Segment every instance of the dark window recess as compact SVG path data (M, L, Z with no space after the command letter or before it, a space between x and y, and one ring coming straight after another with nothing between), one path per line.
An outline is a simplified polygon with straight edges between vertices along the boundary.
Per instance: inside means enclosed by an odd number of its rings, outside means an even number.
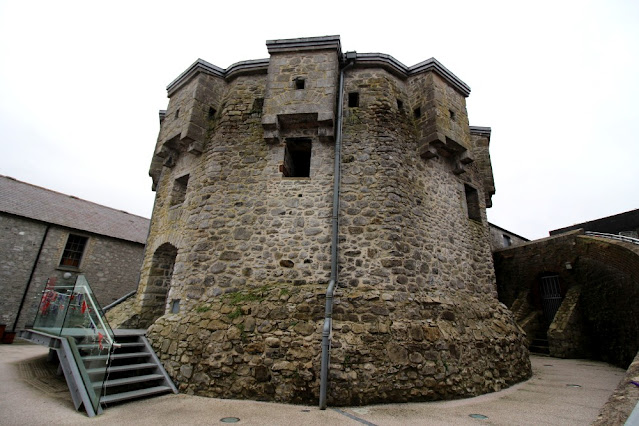
M449 115L451 120L454 121L455 121L456 117L455 112L449 109Z
M464 185L465 189L465 193L468 217L473 220L481 222L481 213L479 201L479 196L478 191L474 188L468 185Z
M421 109L422 108L418 107L414 109L413 114L415 118L420 118L422 113L421 114Z
M174 299L171 304L171 313L176 314L180 312L180 299Z
M505 234L502 234L503 239L503 243L504 247L508 247L512 245L512 242L511 237Z
M262 113L264 102L264 98L256 98L253 103L252 109L251 112L254 113Z
M359 93L357 92L350 92L348 95L348 107L352 108L355 107L359 107Z
M209 107L208 114L208 119L211 120L215 117L216 113L216 109L212 107Z
M187 190L189 175L185 175L181 177L176 179L175 179L172 192L171 199L171 206L175 206L184 202Z
M288 141L287 139L284 156L284 161L281 167L281 171L284 177L310 177L311 145L311 140L307 139L293 139Z
M294 85L296 90L300 90L305 89L305 79L300 77L298 77L294 79Z
M176 111L174 116L176 120L179 116L180 112L179 107Z
M397 107L399 111L403 111L403 101L399 99L395 100L397 101Z
M88 238L80 236L69 234L66 245L60 262L60 266L71 267L78 268L79 267Z

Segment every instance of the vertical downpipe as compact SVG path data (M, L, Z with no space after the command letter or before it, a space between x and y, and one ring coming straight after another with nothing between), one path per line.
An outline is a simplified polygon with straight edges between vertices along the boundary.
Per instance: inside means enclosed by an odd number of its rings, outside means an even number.
M330 281L326 293L325 317L322 334L322 346L320 380L320 393L319 408L324 411L327 407L327 397L328 375L329 370L332 327L332 320L333 298L334 292L337 287L338 277L338 247L339 225L339 195L341 176L341 154L343 107L344 71L352 65L356 56L355 52L347 52L346 55L347 64L341 69L339 76L339 86L337 100L338 105L337 124L335 143L334 168L333 204L332 219L331 271Z
M50 229L50 225L46 225L45 231L42 238L36 257L32 266L28 280L17 312L15 320L12 327L12 332L15 332L16 328L28 294L40 257Z

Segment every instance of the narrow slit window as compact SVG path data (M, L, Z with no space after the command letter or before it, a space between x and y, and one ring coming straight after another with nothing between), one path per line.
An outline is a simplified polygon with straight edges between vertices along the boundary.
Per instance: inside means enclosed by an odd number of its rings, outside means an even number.
M287 140L284 155L284 161L281 167L281 171L284 177L310 177L311 148L312 144L310 139L290 139L292 140Z
M75 268L79 268L88 239L87 237L69 234L59 266Z
M397 107L399 111L403 111L403 101L399 99L395 100L397 101Z
M216 109L212 107L209 107L208 114L208 119L210 120L214 119L214 118L216 114Z
M294 83L295 87L296 90L300 90L305 89L305 79L300 77L298 77L294 79Z
M421 111L421 107L416 107L413 111L414 118L420 118L422 114Z
M256 98L253 103L252 110L251 112L261 114L263 109L264 102L264 98Z
M171 206L182 204L185 200L188 185L189 175L188 174L176 179L175 179L172 192L171 199Z
M469 219L481 222L481 211L479 201L479 195L477 190L471 186L465 184L465 195L467 211Z
M179 118L180 110L179 108L178 108L175 113L174 117L175 119Z
M456 115L454 111L449 109L449 115L451 120L454 121L456 120Z
M357 92L350 92L348 95L348 107L350 108L359 107L359 93Z

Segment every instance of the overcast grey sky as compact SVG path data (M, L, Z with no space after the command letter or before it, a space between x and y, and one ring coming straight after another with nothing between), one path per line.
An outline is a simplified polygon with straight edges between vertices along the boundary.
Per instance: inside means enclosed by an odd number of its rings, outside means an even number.
M639 140L637 126L639 119L639 1L548 1L524 2L462 1L323 1L319 2L251 1L224 2L204 1L0 1L0 174L150 218L154 199L148 169L159 129L158 110L167 108L166 86L199 57L224 69L238 61L268 57L265 40L340 34L343 51L387 53L409 66L433 56L472 88L467 104L471 125L492 126L491 154L497 191L488 214L491 222L531 239L546 236L550 229L639 208Z

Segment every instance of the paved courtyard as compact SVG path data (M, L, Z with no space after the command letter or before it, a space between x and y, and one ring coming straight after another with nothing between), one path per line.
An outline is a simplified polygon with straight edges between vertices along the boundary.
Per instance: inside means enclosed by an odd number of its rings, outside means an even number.
M187 395L169 395L108 407L102 415L91 419L83 412L76 412L63 378L55 377L55 369L46 363L47 348L17 340L13 345L0 345L0 425L134 424L139 425L199 425L224 424L221 419L231 417L239 418L238 424L251 425L483 425L586 425L595 420L599 411L624 375L624 370L599 362L584 360L570 360L532 356L533 377L525 382L499 392L473 398L453 401L332 408L322 411L315 406L302 406L248 401L213 399Z

